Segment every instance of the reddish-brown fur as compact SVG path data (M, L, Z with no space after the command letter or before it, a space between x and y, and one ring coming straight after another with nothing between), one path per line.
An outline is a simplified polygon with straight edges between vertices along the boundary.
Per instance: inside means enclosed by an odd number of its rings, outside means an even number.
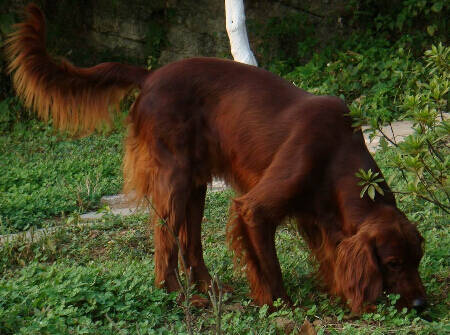
M28 17L9 41L7 49L18 92L45 119L50 111L61 128L92 130L97 123L108 118L108 105L117 102L130 87L141 87L141 92L130 111L124 163L125 191L135 191L138 198L149 197L158 213L178 236L194 281L205 291L211 278L203 260L200 232L207 184L215 177L224 178L240 194L233 202L228 237L231 247L246 270L253 300L259 304L272 304L277 297L289 302L283 283L274 241L276 227L287 217L296 217L299 229L320 265L320 273L330 293L344 298L355 312L359 312L385 292L400 293L400 306L421 307L426 297L418 272L418 267L422 254L422 238L416 229L397 208L393 194L383 181L384 196L378 195L374 202L367 197L361 199L355 171L362 169L380 172L365 145L361 131L353 129L346 105L339 98L312 95L262 69L226 60L203 58L189 59L170 64L150 73L143 69L112 63L101 64L88 69L77 68L65 61L59 65L48 57L44 44L44 19L38 8L32 5L27 8ZM156 284L171 290L179 289L175 274L178 265L177 246L171 234L154 216Z

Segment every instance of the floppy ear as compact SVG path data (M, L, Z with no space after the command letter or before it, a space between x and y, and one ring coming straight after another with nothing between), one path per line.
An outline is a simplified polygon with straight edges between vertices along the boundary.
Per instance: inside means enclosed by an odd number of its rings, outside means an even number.
M373 303L382 293L383 284L381 275L371 239L366 232L360 232L353 236L345 239L338 245L335 272L335 277L336 293L344 297L348 301L353 313L361 313L364 303Z

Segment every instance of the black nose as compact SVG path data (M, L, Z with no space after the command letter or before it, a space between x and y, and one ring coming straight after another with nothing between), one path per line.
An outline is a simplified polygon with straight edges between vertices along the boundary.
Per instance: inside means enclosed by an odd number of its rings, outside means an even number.
M420 312L424 310L427 304L426 300L422 298L418 298L414 300L413 301L411 306L419 312Z

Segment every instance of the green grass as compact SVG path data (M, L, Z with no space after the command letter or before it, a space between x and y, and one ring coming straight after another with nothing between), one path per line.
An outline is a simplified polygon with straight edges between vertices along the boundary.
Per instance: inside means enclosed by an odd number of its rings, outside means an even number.
M122 183L122 176L120 168L122 156L122 145L123 131L115 131L108 136L94 135L80 139L72 139L56 132L51 126L35 120L14 124L12 130L0 132L0 150L1 154L0 175L0 233L20 231L33 227L41 227L46 220L58 217L65 213L82 212L96 207L101 196L107 194L114 194L120 191Z
M0 245L0 334L187 334L184 310L176 301L177 296L154 287L153 241L146 214L126 218L107 216L91 227L76 225L77 214L98 207L101 195L119 193L122 183L121 170L123 127L109 134L96 134L80 139L72 139L53 130L50 125L25 117L18 122L18 116L25 115L23 109L11 98L0 103L0 233L23 231L31 227L58 225L58 231L37 242L17 241ZM254 306L248 298L248 285L243 273L234 269L231 251L227 249L225 235L231 192L208 193L202 237L205 261L211 273L217 275L222 282L234 288L233 294L225 296L222 329L224 334L283 334L277 325L282 319L296 328L307 319L313 324L318 334L450 334L450 238L449 217L431 204L407 194L398 196L399 206L418 227L427 242L420 270L430 303L423 320L412 311L397 311L393 306L396 296L380 300L377 311L354 318L339 300L331 298L320 290L320 283L314 275L316 267L305 244L290 223L279 227L276 242L286 288L298 308L270 314L267 309ZM392 43L381 36L362 37L356 34L338 48L331 47L313 56L309 62L284 73L287 78L316 93L340 95L362 108L374 120L388 120L400 114L401 95L408 94L425 75L423 62L407 50L412 41L406 36ZM376 160L393 190L407 190L407 186L393 166L395 150L387 149L376 154ZM192 309L194 333L212 334L216 321L212 309Z
M18 241L0 245L0 334L180 334L187 333L183 310L176 301L176 296L154 287L153 242L146 214L126 218L107 216L100 222L90 227L76 225L76 214L67 223L65 219L51 220L62 213L78 213L98 206L99 196L119 191L121 186L121 163L123 131L119 130L106 136L97 134L81 139L71 139L57 133L37 120L14 124L14 128L0 136L3 163L0 167L1 209L3 231L22 230L32 225L59 224L59 230L38 242ZM421 273L431 304L425 315L433 321L424 321L413 312L397 311L387 299L381 301L377 312L353 318L343 304L320 291L320 284L314 277L315 266L305 245L290 224L279 227L276 243L287 292L299 306L294 311L283 309L270 315L266 308L255 307L248 298L248 285L243 273L234 269L232 256L226 245L225 234L229 203L233 193L227 192L208 193L202 237L207 267L224 283L234 288L233 295L225 297L222 327L224 334L281 334L277 320L287 320L293 325L301 325L307 318L320 334L442 334L450 332L450 298L449 293L450 271L450 233L448 217L428 203L418 201L407 195L399 199L400 206L411 219L416 222L426 241L426 251L420 267ZM195 333L212 333L216 321L212 309L194 310L193 315ZM391 152L377 152L376 159L388 181L393 173L390 163ZM389 181L394 188L404 188L402 181L396 179Z
M100 222L88 227L76 224L77 214L98 207L100 196L120 192L123 127L105 136L98 133L82 139L72 139L53 130L51 126L31 119L14 97L0 101L0 234L57 224L58 230L37 242L16 241L0 245L0 334L187 334L185 316L176 296L154 287L153 241L146 214L126 218L107 216ZM380 8L371 0L351 2L360 4L359 11L353 11L350 36L334 36L325 47L316 50L315 29L310 29L304 15L270 21L262 39L261 50L255 45L255 52L266 58L266 67L314 93L339 95L371 121L389 121L401 115L403 98L429 79L422 53L434 42L445 41L449 5L440 0L404 1L393 7ZM429 297L430 306L425 314L427 321L408 311L397 311L392 304L396 297L381 300L376 312L353 318L342 303L321 292L320 284L314 276L316 267L305 244L290 224L279 227L276 243L287 291L298 307L270 314L267 309L254 306L248 298L248 284L242 272L234 269L232 255L226 246L225 232L231 192L208 193L202 237L205 261L211 273L217 275L222 282L235 288L233 294L225 296L222 329L224 334L283 334L277 325L281 319L297 327L307 319L313 324L318 334L450 334L450 236L449 217L430 204L407 195L398 196L399 206L418 227L426 241L420 272ZM212 334L216 321L212 309L192 309L194 334ZM377 152L376 159L393 189L403 190L407 187L401 179L390 179L396 174L392 167L393 151ZM290 41L288 48L278 46Z
M109 216L93 226L64 225L55 233L36 243L13 242L0 247L0 269L2 276L0 283L0 334L186 334L183 310L176 303L176 294L169 294L153 286L153 242L147 215L136 215L128 218ZM293 311L283 309L271 315L266 309L253 306L248 297L248 286L243 274L233 268L232 256L225 244L225 229L231 192L208 193L203 230L203 239L206 263L212 274L216 274L222 282L235 288L233 294L225 298L222 327L225 334L282 334L275 321L281 318L301 325L307 317L314 325L319 334L443 334L449 331L449 258L450 232L441 213L423 207L408 215L419 222L419 227L426 240L426 250L420 269L431 303L426 315L434 321L429 322L420 318L413 312L399 312L386 301L381 301L377 313L366 314L357 319L351 317L348 310L339 302L320 291L319 284L313 275L315 267L303 242L290 225L280 226L277 236L277 247L287 290L299 307ZM212 309L192 309L195 333L212 333L215 321Z

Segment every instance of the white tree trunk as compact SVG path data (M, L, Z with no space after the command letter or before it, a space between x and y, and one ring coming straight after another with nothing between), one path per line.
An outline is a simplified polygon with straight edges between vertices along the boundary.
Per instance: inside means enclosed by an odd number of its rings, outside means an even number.
M257 66L257 62L252 51L251 51L246 30L244 6L243 0L225 0L226 25L226 29L229 37L232 55L235 61L252 65Z

